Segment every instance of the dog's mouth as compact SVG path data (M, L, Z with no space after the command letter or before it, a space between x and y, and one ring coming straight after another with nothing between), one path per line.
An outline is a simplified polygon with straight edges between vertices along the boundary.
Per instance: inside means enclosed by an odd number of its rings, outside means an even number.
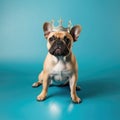
M62 47L59 46L59 47L54 46L56 47L51 47L49 51L50 53L51 54L55 56L66 56L69 52L69 50L65 47L64 46Z
M63 48L59 47L55 49L54 54L59 55L61 55L62 51L62 49Z

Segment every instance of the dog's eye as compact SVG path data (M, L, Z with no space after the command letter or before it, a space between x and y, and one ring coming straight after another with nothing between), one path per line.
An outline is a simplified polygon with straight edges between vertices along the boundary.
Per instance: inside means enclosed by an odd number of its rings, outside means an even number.
M53 36L49 38L50 43L51 42L55 40L55 36Z
M70 41L65 35L64 40L67 45L68 43L69 45Z

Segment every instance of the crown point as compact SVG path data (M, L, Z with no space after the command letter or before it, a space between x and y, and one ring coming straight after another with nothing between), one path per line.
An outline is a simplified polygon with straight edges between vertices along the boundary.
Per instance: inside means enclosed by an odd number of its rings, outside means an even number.
M70 19L68 23L68 28L71 29L72 25L72 23Z
M61 26L62 26L63 21L60 17L60 20L58 22L60 27Z
M51 25L54 26L54 19L51 20Z

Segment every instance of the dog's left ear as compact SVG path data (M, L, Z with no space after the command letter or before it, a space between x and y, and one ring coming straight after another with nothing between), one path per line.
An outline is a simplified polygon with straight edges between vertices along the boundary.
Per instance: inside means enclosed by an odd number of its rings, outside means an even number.
M70 32L71 36L72 35L74 42L77 41L78 38L82 29L80 25L77 25L73 27L72 28Z
M43 25L43 29L45 38L46 38L47 40L48 36L52 30L52 26L49 22L45 22Z

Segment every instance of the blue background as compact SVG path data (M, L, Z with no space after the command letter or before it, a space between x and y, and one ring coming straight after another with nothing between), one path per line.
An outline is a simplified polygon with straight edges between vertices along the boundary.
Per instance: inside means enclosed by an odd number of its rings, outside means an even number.
M118 0L50 0L0 0L0 120L19 120L23 119L28 120L39 119L52 120L50 119L64 120L68 119L71 120L76 119L89 120L114 120L120 120L120 1ZM68 21L71 20L74 26L76 24L81 24L82 30L78 41L74 43L73 47L73 51L77 59L79 68L79 77L78 84L81 86L82 90L77 92L83 101L81 104L73 104L71 101L68 87L61 88L57 87L49 87L48 97L45 101L41 102L36 102L36 96L41 92L42 86L34 90L31 86L33 82L37 81L38 74L42 69L43 64L45 57L47 53L46 44L43 34L42 26L45 21L51 21L52 19L59 20L57 19L62 18L64 22L63 25L67 26Z

